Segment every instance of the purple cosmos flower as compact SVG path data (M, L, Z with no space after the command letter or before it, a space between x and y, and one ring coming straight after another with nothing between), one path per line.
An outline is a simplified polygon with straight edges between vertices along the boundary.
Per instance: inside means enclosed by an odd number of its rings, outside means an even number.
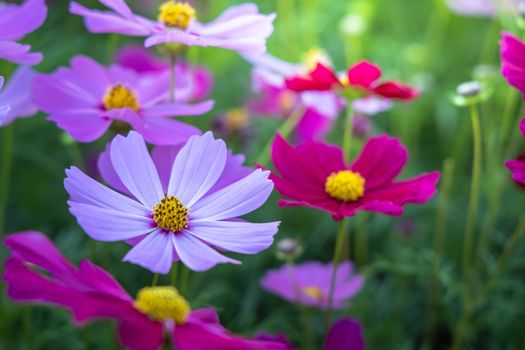
M31 65L40 63L43 57L41 53L30 53L31 46L17 43L16 41L21 39L29 33L33 32L43 24L47 15L47 7L44 0L27 0L24 4L20 5L0 3L0 58L5 59L14 63Z
M223 141L214 139L211 133L191 137L177 154L171 166L169 181L164 186L153 161L148 152L143 138L132 130L127 137L116 136L111 144L109 157L113 168L121 183L132 196L125 196L98 183L74 167L66 171L65 187L70 196L69 209L89 236L100 241L130 241L135 245L123 259L158 273L168 273L174 261L179 260L191 269L197 271L207 270L219 263L241 263L219 253L215 249L250 254L258 253L271 245L279 223L252 223L237 219L261 206L272 192L273 184L268 178L269 172L258 169L237 181L213 192L224 172L227 159L227 150Z
M326 338L323 350L365 350L365 342L360 323L357 321L350 318L342 318L333 324Z
M449 8L456 13L461 15L472 16L482 16L489 17L497 15L498 11L499 10L507 12L516 12L519 0L505 0L501 1L487 0L447 0L446 3Z
M37 108L32 101L31 97L32 85L33 87L34 72L28 67L22 66L16 70L7 85L0 93L0 105L5 107L0 107L0 126L4 126L19 118L23 118L32 116L37 112ZM10 106L6 111L5 106Z
M189 304L174 287L147 287L140 290L135 301L110 274L88 260L83 260L77 268L70 264L66 259L44 235L38 232L23 232L8 236L5 240L5 245L13 251L5 264L6 291L10 298L18 302L27 302L56 305L68 309L79 326L98 319L113 319L118 321L118 337L125 349L140 350L157 350L161 348L167 334L171 339L171 348L181 350L286 350L286 347L278 342L246 339L232 334L221 326L216 311L212 308L205 308L192 311Z
M169 72L165 74L139 74L132 70L116 65L106 68L88 57L78 56L71 60L71 68L60 68L52 74L38 74L35 80L35 87L33 91L33 99L39 108L50 115L49 119L53 121L78 141L89 142L96 140L109 128L113 121L129 124L150 143L161 145L177 144L184 142L192 135L200 134L200 130L193 126L171 119L172 116L199 115L207 112L213 107L213 101L208 101L191 105L180 102L168 102L170 81Z
M210 71L204 67L191 65L188 62L178 59L175 67L176 85L175 100L181 102L187 102L198 101L208 97L213 87L213 77ZM168 61L159 59L146 49L140 46L132 45L123 48L117 54L116 63L126 68L132 69L139 73L154 73L152 72L163 73L169 71L170 66Z
M260 53L266 51L266 42L273 30L273 21L276 14L263 15L259 13L256 5L251 3L244 4L231 7L225 11L215 20L206 24L201 23L196 20L196 11L189 3L170 0L163 3L159 9L158 20L151 20L133 13L124 0L98 0L112 11L102 11L89 9L76 2L71 2L70 12L84 17L85 24L89 31L96 33L117 33L126 35L147 37L145 47L168 43L178 43L189 46L216 46L241 52Z
M319 262L307 262L300 265L286 265L279 269L267 271L261 281L262 287L268 291L277 295L291 302L313 306L323 309L328 308L328 299L333 268L331 263L324 264ZM345 307L348 300L358 293L364 282L364 278L360 275L353 274L353 266L351 262L347 261L340 264L337 269L333 302L333 308L340 309Z

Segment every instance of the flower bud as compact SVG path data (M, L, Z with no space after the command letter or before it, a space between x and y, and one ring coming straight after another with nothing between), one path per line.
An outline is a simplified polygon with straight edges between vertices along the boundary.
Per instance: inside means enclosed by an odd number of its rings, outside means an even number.
M303 249L300 243L295 239L287 238L279 241L277 245L277 258L288 261L296 258L302 253Z

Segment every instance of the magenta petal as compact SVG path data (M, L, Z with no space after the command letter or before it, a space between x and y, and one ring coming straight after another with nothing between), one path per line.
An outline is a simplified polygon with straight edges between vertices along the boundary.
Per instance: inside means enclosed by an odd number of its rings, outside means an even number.
M379 67L367 61L363 61L358 63L349 69L347 73L350 85L359 86L364 88L368 88L377 80L381 77L381 71Z
M331 327L324 344L323 350L365 350L365 343L360 324L356 321L349 318L345 318L340 320L339 320Z
M525 94L525 44L518 38L509 33L503 33L503 38L500 42L501 48L502 74L512 86L518 89L523 94Z
M525 162L518 160L512 160L504 162L506 166L512 173L512 178L519 183L525 185Z
M118 329L119 338L122 344L126 349L137 350L156 350L160 349L164 341L164 332L162 323L158 322L144 322L144 320L126 320L121 322L120 323Z

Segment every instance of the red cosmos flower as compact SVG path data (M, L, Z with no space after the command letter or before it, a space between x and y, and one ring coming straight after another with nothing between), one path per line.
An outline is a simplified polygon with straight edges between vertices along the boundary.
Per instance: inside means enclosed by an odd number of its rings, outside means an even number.
M404 181L394 181L405 165L408 159L407 151L396 138L385 136L374 137L367 142L358 158L351 164L345 165L342 148L312 141L294 148L285 141L281 136L277 135L272 148L272 157L276 170L281 174L272 174L271 178L280 194L288 199L279 201L279 205L288 207L297 206L308 206L329 212L335 220L354 216L358 210L372 211L399 217L404 211L403 205L410 203L424 203L431 199L436 192L436 185L440 176L439 172L426 173Z
M286 80L286 85L288 89L299 92L308 91L325 91L335 89L351 88L362 92L366 95L377 95L388 99L411 100L419 96L419 92L410 86L393 81L387 81L380 84L378 81L382 74L380 68L367 61L362 61L349 68L346 75L341 80L338 76L337 73L321 63L318 63L315 69L306 76L297 76Z

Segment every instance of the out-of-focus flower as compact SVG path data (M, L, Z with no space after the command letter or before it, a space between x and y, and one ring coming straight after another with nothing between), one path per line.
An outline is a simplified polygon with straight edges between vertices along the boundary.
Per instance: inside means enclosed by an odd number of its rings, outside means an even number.
M505 0L501 1L485 0L446 0L447 6L454 12L461 15L472 16L483 16L488 17L497 15L498 11L509 12L516 12L517 10L519 0Z
M112 11L102 11L89 9L76 2L71 2L70 11L74 14L84 17L85 24L89 31L96 33L117 33L126 35L146 37L145 46L150 47L156 45L170 43L177 43L189 46L216 46L241 52L262 53L266 51L266 41L273 31L273 22L276 14L263 15L259 13L258 8L255 4L248 3L231 7L225 11L215 20L206 24L201 23L196 20L197 14L195 8L186 2L171 0L165 1L159 8L158 20L153 20L134 14L123 0L98 0Z
M234 183L212 192L225 171L228 152L223 141L214 139L211 133L191 137L177 154L173 163L166 165L171 168L167 187L163 185L153 161L141 136L132 130L127 137L118 136L111 142L110 159L114 170L120 182L132 196L125 196L100 184L74 167L66 171L65 187L70 196L69 204L71 212L89 236L100 241L131 241L134 246L124 257L124 261L132 262L157 273L168 273L174 261L179 260L191 269L197 271L207 270L220 263L241 263L218 253L215 249L250 254L255 254L269 247L277 230L279 222L253 223L236 219L262 206L274 187L268 178L269 172L258 169Z
M293 260L303 253L303 248L299 241L295 239L290 238L286 238L279 241L277 245L277 257L282 260L287 261Z
M352 120L352 131L353 135L359 138L365 138L369 135L372 128L371 122L367 116L359 114L355 114Z
M452 102L456 105L461 107L474 105L486 101L491 95L492 91L487 84L482 83L477 81L469 81L463 83L458 86L456 90L456 94L452 98Z
M51 74L38 74L35 79L35 87L33 91L33 99L39 109L51 115L49 119L53 121L78 141L91 142L102 136L114 121L128 124L144 136L148 142L160 145L170 145L184 142L192 135L200 134L200 130L193 126L169 118L175 116L201 115L209 111L213 105L212 101L190 104L182 102L168 102L170 81L169 72L165 74L139 74L132 70L116 65L106 68L88 57L78 56L71 60L71 68L61 68Z
M227 139L233 137L237 137L242 145L244 144L251 134L250 125L250 116L248 111L244 108L233 108L217 116L213 122L213 129L218 132L221 137Z
M525 185L525 161L519 159L517 160L510 160L505 162L505 164L512 173L512 177L514 181L521 185ZM525 140L525 118L522 118L520 125L520 130L523 137Z
M30 52L31 46L18 43L16 41L21 39L28 34L34 31L44 23L47 15L47 7L44 0L28 0L20 5L0 3L0 58L19 64L33 65L41 62L43 58L42 53L34 53Z
M403 205L410 203L424 203L431 199L436 192L436 185L440 176L439 172L427 173L404 181L394 182L408 160L407 150L401 145L398 139L387 136L380 136L369 139L357 159L351 164L345 165L342 148L312 141L294 148L287 143L281 136L277 134L272 147L272 158L277 172L271 176L276 188L285 199L279 201L279 205L286 207L303 206L312 207L329 212L335 220L353 216L360 210L377 212L398 217L404 212Z
M10 108L9 104L5 104L6 103L4 102L0 102L1 103L5 103L3 104L0 104L0 121L7 115L10 109ZM3 77L1 75L0 77L0 92L3 87L5 81Z
M306 262L299 265L285 265L281 268L267 271L261 281L261 286L269 292L276 294L288 301L295 303L313 306L318 308L325 309L329 306L329 296L333 266L331 263L326 264L315 262ZM358 293L364 282L364 278L360 275L354 274L352 263L348 261L340 264L337 268L332 307L339 309L346 307L349 300Z
M525 43L515 36L509 33L503 33L503 37L500 43L501 48L500 52L502 64L502 74L511 86L519 90L525 98Z
M16 70L10 80L5 87L0 93L0 126L4 126L19 118L24 118L32 116L37 112L37 108L32 101L31 96L32 86L33 88L34 72L28 67L22 66ZM7 109L4 107L6 106L10 107Z
M204 67L192 65L183 60L178 59L176 63L175 70L176 83L175 100L181 102L188 102L201 100L209 96L213 87L213 77L210 71ZM124 47L117 52L116 63L123 67L132 69L139 73L167 73L170 69L170 65L167 60L163 60L157 57L148 50L140 46L134 45Z
M288 89L299 92L310 91L330 91L341 92L351 97L352 99L372 95L379 96L388 99L407 100L411 100L418 97L419 93L412 87L394 81L378 82L382 74L380 68L366 61L362 61L349 68L345 75L339 77L337 73L330 68L319 62L313 71L309 72L306 76L299 75L286 80L286 85Z
M326 338L323 350L364 350L366 347L365 342L360 323L357 321L350 318L342 318L332 325Z
M224 349L239 350L286 350L284 346L276 342L244 339L232 334L220 325L218 316L213 308L191 310L189 303L172 286L147 287L140 290L135 301L110 274L88 260L83 260L77 268L69 263L66 259L44 235L38 232L23 232L8 236L5 240L5 244L12 252L5 264L5 278L8 296L15 301L57 305L70 311L75 322L80 325L99 319L113 319L118 321L118 337L124 347L135 350L159 350L164 342L165 333L170 336L172 349L184 350L207 349L214 350Z

